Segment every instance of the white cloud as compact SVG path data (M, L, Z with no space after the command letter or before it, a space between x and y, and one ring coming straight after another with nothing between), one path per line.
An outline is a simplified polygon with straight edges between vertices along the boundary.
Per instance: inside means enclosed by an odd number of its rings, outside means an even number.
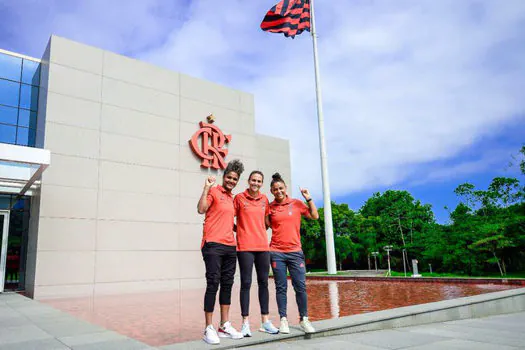
M502 126L525 116L525 44L525 2L521 0L430 0L402 1L317 1L320 60L332 193L342 194L364 189L397 184L410 179L425 164L456 157L482 137L492 134ZM260 31L259 24L265 13L276 1L210 0L178 1L169 6L164 1L139 2L80 2L66 10L54 3L38 25L67 37L139 58L174 69L255 93L257 132L291 139L293 183L308 187L320 198L321 188L311 42L307 32L293 40ZM457 168L481 172L482 166L462 165L459 159Z
M519 176L519 169L517 164L511 164L512 156L516 154L516 150L504 146L497 149L488 149L480 155L468 160L463 160L459 162L451 164L429 164L417 165L419 168L420 175L409 181L409 187L433 183L437 183L447 181L452 178L460 177L465 178L475 174L497 169L498 176L515 177ZM415 173L418 169L414 169Z

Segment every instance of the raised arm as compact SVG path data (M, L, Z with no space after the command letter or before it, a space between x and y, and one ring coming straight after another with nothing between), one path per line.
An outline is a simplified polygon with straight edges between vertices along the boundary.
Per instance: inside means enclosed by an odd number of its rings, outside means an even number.
M205 184L200 198L198 204L197 209L199 214L205 214L207 211L209 207L210 203L208 203L207 197L210 189L215 183L215 178L214 176L210 176L205 180Z
M315 204L307 188L300 188L301 193L304 198L306 201L308 206L311 219L317 220L319 219L319 215Z

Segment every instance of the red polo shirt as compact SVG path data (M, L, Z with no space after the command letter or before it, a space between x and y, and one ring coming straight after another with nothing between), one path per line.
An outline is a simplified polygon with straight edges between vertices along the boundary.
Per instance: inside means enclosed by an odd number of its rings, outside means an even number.
M294 252L299 251L302 249L300 237L300 232L301 216L311 217L309 210L305 203L297 199L292 199L287 197L284 201L278 204L275 200L270 203L269 217L271 222L272 236L270 246L270 251L283 252Z
M237 217L237 241L238 251L269 251L268 238L265 225L265 217L269 211L269 201L265 194L260 194L256 197L251 197L247 189L243 192L235 196L234 203L235 213Z
M233 198L232 194L226 191L221 185L217 185L209 190L207 197L207 201L209 206L205 216L203 231L203 237L201 245L201 249L203 247L205 242L213 242L231 246L235 246L236 244L233 232L234 220L234 213Z

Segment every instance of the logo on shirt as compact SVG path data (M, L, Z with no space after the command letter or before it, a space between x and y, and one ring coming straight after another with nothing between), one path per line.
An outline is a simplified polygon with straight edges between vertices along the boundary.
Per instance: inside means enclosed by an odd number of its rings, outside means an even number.
M222 147L231 142L232 136L230 135L226 135L216 126L211 124L214 122L214 118L211 114L208 118L209 124L202 122L199 123L200 128L192 137L189 141L190 146L195 155L202 159L201 166L205 168L224 169L226 168L225 158L228 153L228 149Z
M259 205L256 203L250 203L249 201L245 200L242 201L243 209L248 209L248 207L254 208L256 209ZM266 207L266 203L265 205L263 201L263 204L259 207L264 211Z

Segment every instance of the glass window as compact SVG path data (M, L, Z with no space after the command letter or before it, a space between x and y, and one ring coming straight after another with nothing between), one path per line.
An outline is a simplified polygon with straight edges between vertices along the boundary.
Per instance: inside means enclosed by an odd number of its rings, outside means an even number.
M7 125L3 124L0 124L0 143L8 143L15 144L16 136L16 126Z
M29 146L34 146L35 144L35 130L22 127L18 127L17 134L16 144L18 145Z
M15 125L17 124L17 109L13 107L4 106L0 105L0 123Z
M12 56L0 53L0 78L11 79L9 80L20 81L21 76L22 60L23 59Z
M39 85L40 81L40 63L25 59L23 60L22 75L22 82L25 83L35 85Z
M40 63L0 53L0 143L7 143L35 147L36 141L37 116L40 76Z
M9 106L18 107L19 102L20 84L8 80L0 79L0 104Z
M21 85L20 96L20 107L23 108L34 110L36 111L38 107L38 96L39 88L37 87L24 84Z
M0 195L0 209L10 209L11 199L10 195Z
M18 114L18 120L17 125L25 127L36 128L36 122L37 112L31 111L24 109L19 109Z

